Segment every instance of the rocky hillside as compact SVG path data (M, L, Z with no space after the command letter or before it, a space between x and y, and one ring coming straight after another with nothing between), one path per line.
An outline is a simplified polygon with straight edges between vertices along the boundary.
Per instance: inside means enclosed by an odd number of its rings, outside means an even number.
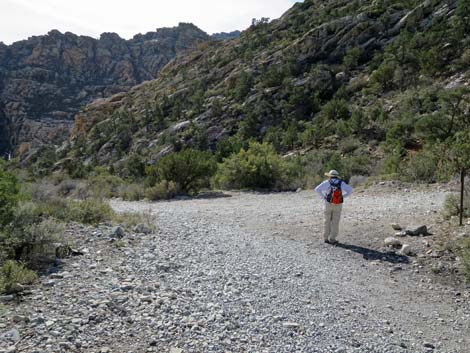
M68 156L79 157L89 165L123 165L132 154L142 156L149 163L182 146L215 150L223 157L233 152L249 139L263 140L272 143L280 153L296 150L323 149L338 151L337 159L350 156L351 173L369 174L374 159L389 158L390 172L398 167L392 163L422 148L431 119L424 119L441 108L443 89L467 85L470 59L468 34L470 11L466 1L330 0L308 0L296 4L279 19L270 22L265 19L258 20L238 38L219 45L208 43L188 55L180 56L164 69L158 79L133 88L129 93L91 104L77 116ZM466 128L458 124L450 128Z
M236 30L237 31L227 32L223 32L215 33L211 35L211 38L215 40L225 40L234 39L239 37L241 33L240 31Z
M95 99L109 96L124 91L146 80L154 79L163 66L167 64L177 54L196 47L198 43L208 40L209 36L194 25L181 23L178 27L157 29L144 35L140 34L129 40L122 39L116 33L103 33L98 40L84 36L78 36L68 32L64 34L54 30L43 36L36 36L7 46L0 42L0 152L4 152L23 144L34 142L48 142L57 137L61 137L69 128L73 122L73 118L80 108Z

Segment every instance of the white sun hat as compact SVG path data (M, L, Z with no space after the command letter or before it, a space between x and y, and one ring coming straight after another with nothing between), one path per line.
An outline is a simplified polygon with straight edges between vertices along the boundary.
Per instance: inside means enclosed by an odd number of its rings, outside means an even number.
M338 178L339 176L339 172L335 170L330 170L329 172L325 173L325 176L331 177L335 177Z

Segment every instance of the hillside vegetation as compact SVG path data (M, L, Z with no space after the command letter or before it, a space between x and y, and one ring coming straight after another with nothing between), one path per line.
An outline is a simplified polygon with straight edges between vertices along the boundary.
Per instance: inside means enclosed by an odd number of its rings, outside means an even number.
M129 92L90 104L77 115L71 141L57 151L51 151L41 161L49 166L61 167L76 175L87 175L97 166L105 166L113 174L126 178L144 177L149 166L157 164L165 155L187 148L212 151L218 164L248 149L249 143L268 143L278 155L301 155L296 159L283 159L291 164L290 171L306 183L304 176L319 176L329 167L340 169L345 176L382 174L413 180L431 182L447 178L462 169L468 158L460 147L469 145L468 85L470 6L467 1L401 1L393 0L371 1L329 1L307 0L294 6L278 20L254 20L251 27L234 40L201 44L193 53L178 57L165 67L158 78L135 87Z

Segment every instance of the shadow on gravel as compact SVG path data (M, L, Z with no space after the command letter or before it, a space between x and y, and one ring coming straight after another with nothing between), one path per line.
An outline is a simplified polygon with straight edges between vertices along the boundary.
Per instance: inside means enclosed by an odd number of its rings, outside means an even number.
M409 260L407 256L402 255L391 252L382 252L371 249L349 244L339 243L335 247L341 248L352 251L358 253L362 255L364 259L369 260L380 260L385 261L396 264L400 263L401 264L408 264Z

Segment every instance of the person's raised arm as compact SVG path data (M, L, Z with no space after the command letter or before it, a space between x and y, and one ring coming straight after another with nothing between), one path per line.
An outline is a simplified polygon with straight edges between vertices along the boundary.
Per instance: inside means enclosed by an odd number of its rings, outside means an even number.
M353 190L353 188L349 185L343 181L341 187L342 193L344 198L352 194Z
M321 198L325 198L326 196L327 191L329 187L329 183L328 181L324 181L315 188L314 191L318 193L321 197Z

